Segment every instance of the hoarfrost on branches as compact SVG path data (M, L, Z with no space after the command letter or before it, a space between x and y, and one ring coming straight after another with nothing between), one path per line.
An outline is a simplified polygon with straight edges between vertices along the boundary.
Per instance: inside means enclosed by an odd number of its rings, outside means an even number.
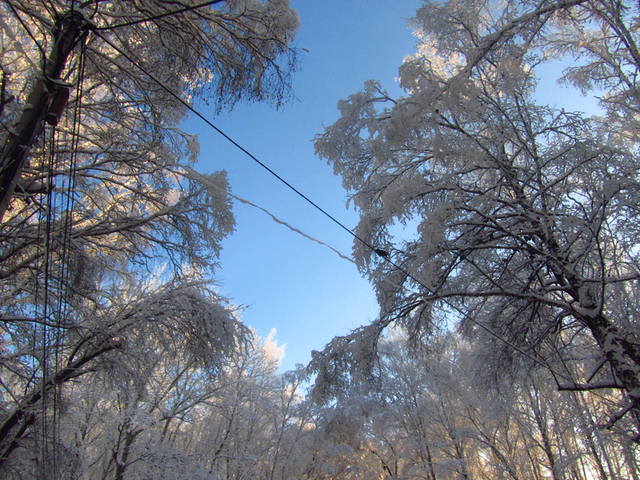
M452 323L484 347L489 368L547 365L580 378L593 357L605 357L612 370L608 382L624 391L623 412L639 412L640 358L636 305L639 270L637 241L639 177L637 130L636 79L640 63L637 46L638 5L623 2L605 3L580 0L561 2L424 2L412 23L417 32L417 53L406 58L399 72L405 96L393 99L374 80L339 104L341 117L316 138L316 151L332 165L361 215L356 232L369 244L389 252L391 261L411 274L407 275L357 241L354 245L354 259L375 285L381 306L380 320L351 334L348 345L329 344L324 359L346 358L346 367L361 360L353 357L351 344L370 332L398 322L423 339ZM596 117L537 104L534 98L538 66L571 53L582 62L568 69L564 78L586 92L598 87L606 116ZM398 238L393 227L399 223L417 224L416 235ZM576 347L590 354L575 356ZM578 383L589 390L588 381Z

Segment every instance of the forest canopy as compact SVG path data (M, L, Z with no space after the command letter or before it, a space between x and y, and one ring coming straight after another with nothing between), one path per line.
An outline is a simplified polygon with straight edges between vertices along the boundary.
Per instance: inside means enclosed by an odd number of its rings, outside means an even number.
M297 52L291 45L300 21L287 0L5 0L0 13L0 478L221 480L508 479L599 480L640 478L640 342L638 336L638 224L639 4L612 0L424 1L411 22L417 49L399 65L400 95L392 95L375 79L338 104L340 117L315 138L315 151L333 167L360 216L352 258L375 288L381 312L374 321L332 341L307 366L281 375L277 369L281 350L272 333L263 338L240 321L241 309L217 291L215 277L222 242L236 228L226 172L198 173L194 165L199 153L198 139L182 128L188 105L198 100L219 112L243 101L267 101L277 106L290 97ZM537 83L550 64L563 66L556 80L600 101L598 112L580 112L546 104Z

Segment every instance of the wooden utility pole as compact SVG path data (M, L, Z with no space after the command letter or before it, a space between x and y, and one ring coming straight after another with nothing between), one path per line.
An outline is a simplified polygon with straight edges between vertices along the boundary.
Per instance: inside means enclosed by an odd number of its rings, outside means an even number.
M61 15L57 20L53 29L54 41L50 54L44 63L42 77L37 79L30 94L20 117L11 129L0 154L0 223L3 218L19 179L27 157L32 146L43 127L43 123L57 94L61 87L61 76L65 68L67 59L78 43L83 40L93 25L79 10L71 10Z

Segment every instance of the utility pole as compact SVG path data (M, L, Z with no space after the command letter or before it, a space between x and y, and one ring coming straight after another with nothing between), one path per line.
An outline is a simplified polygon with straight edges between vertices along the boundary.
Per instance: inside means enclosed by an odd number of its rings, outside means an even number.
M65 87L60 80L69 56L79 42L83 41L93 25L79 10L73 9L57 17L53 30L54 42L50 54L45 60L42 77L37 79L30 94L20 117L11 129L0 154L0 223L3 218L15 189L31 147L42 130L44 121L60 89Z

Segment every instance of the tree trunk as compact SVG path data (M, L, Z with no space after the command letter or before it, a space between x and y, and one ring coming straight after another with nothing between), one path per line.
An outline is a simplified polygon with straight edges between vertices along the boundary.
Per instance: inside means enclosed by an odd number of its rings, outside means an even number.
M582 320L588 327L614 372L617 380L621 383L629 399L628 405L609 421L608 427L613 425L628 412L633 412L635 422L638 433L636 440L640 439L640 353L636 345L631 342L603 315L596 315L592 317L585 315Z

